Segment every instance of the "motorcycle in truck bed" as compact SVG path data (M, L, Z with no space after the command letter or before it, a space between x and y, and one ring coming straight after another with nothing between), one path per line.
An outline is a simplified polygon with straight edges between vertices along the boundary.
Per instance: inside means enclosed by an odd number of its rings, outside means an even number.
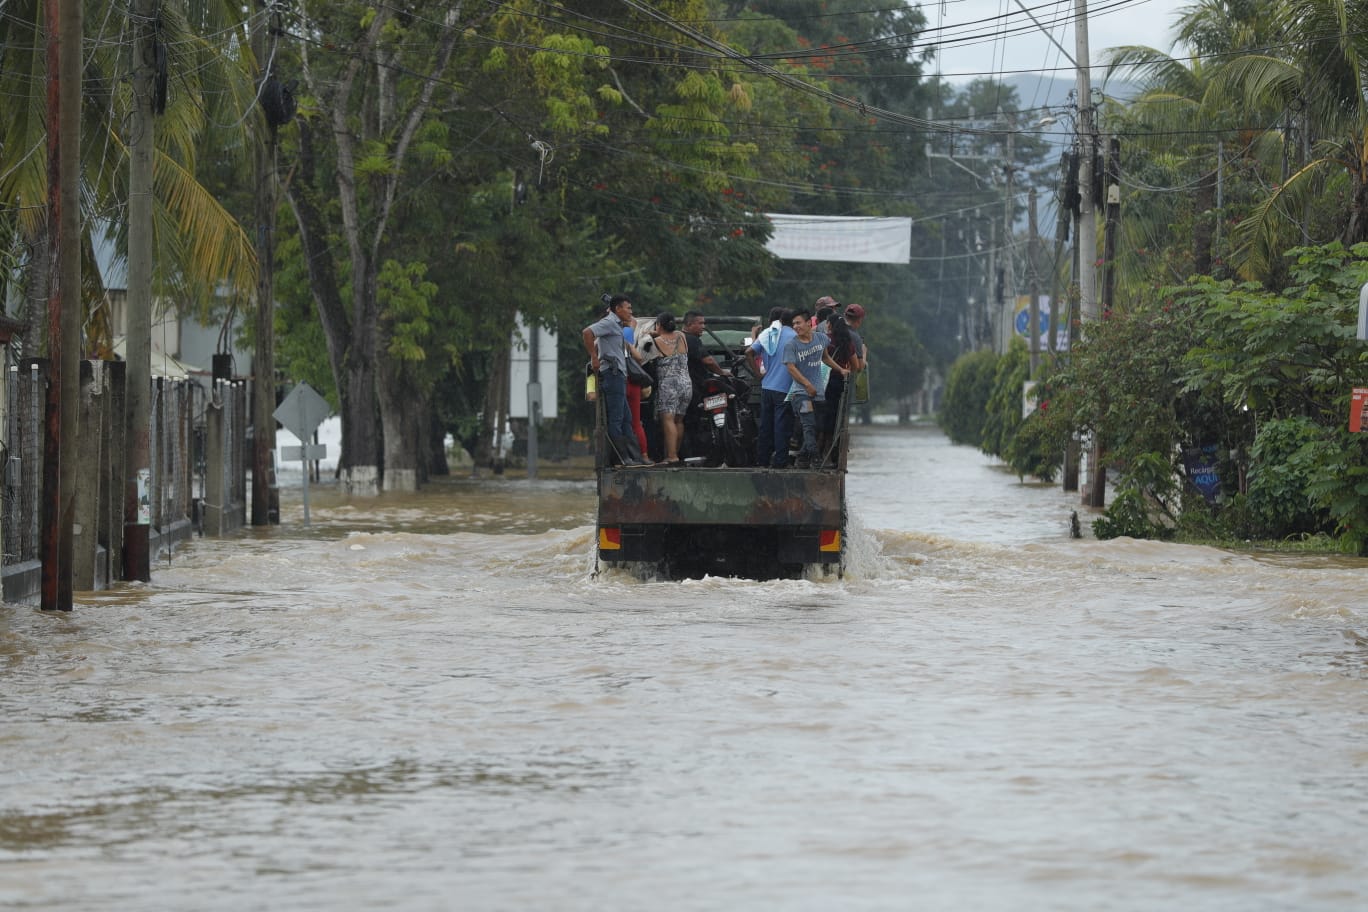
M701 407L693 418L695 440L702 433L704 442L680 465L614 466L612 446L603 432L603 404L598 404L595 439L597 490L596 554L600 566L628 568L642 575L673 579L728 575L756 579L797 578L810 571L843 574L846 539L846 480L849 398L830 405L839 409L835 432L820 467L775 469L748 465L753 447L714 436L712 449L705 449L707 431L744 435L741 430L750 418L750 388L742 382L730 396L726 421L707 429L708 415ZM734 372L745 373L744 360L721 340L727 333L714 330L709 348L717 351L717 360Z

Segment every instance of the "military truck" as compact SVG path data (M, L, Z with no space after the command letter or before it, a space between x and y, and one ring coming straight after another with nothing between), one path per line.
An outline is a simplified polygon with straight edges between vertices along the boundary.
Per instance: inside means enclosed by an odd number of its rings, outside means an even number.
M605 436L602 402L598 403L595 442L598 502L596 539L597 565L631 570L642 576L672 579L729 576L757 579L796 578L813 571L841 575L844 571L847 518L845 483L849 443L848 418L851 396L835 406L839 408L836 432L818 468L801 469L719 464L704 454L685 455L684 465L614 466L611 445ZM758 416L759 382L751 376L743 354L753 319L709 317L704 342L721 365L750 382L750 405ZM643 408L643 425L655 419Z

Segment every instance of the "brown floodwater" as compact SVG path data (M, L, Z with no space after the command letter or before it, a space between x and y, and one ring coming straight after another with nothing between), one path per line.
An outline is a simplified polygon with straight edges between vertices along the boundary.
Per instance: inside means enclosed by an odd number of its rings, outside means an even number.
M512 909L1362 910L1368 903L1368 562L1351 558L1264 556L1153 542L1069 538L1077 496L1017 478L929 429L858 428L848 487L855 526L844 580L643 582L620 572L592 573L592 480L461 477L409 496L347 501L326 488L311 491L311 527L304 529L297 489L287 488L281 528L194 543L155 567L151 584L81 595L69 616L0 607L0 908L69 910Z

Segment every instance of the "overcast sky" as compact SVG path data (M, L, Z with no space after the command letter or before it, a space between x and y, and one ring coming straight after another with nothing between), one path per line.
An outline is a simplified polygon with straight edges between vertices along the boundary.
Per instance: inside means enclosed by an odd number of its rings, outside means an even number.
M981 76L1017 71L1040 72L1068 79L1074 78L1073 65L1021 9L1024 5L1072 57L1075 49L1074 0L1020 0L960 0L921 0L931 41L939 34L944 42L938 68L947 81L963 83ZM1178 11L1196 0L1089 0L1088 32L1090 55L1095 64L1104 48L1126 45L1147 45L1169 52L1172 26Z

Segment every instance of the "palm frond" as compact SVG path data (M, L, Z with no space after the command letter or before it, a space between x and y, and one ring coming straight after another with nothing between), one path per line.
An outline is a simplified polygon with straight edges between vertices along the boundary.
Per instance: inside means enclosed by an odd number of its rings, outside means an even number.
M1317 158L1300 169L1253 207L1248 216L1232 229L1232 261L1241 277L1248 280L1262 280L1270 274L1276 262L1286 250L1300 243L1300 217L1306 206L1320 195L1320 180L1340 167L1340 162L1330 158Z

